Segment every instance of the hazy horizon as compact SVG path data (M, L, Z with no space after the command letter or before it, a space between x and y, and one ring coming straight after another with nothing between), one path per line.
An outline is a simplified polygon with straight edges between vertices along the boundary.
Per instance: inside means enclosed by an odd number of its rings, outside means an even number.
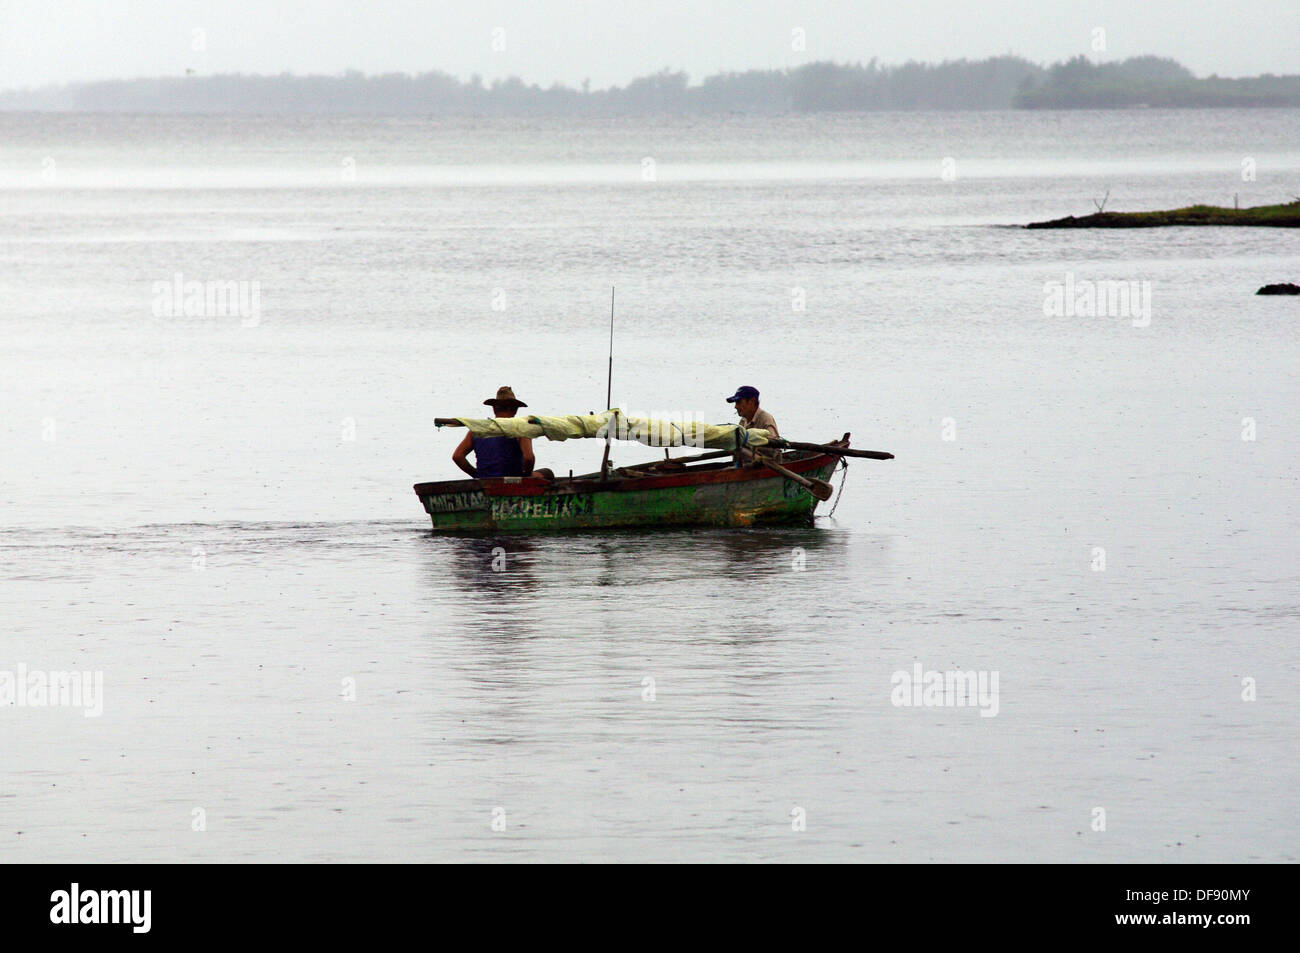
M1014 0L989 0L978 8L951 10L938 0L916 0L905 8L883 5L843 10L828 2L753 4L723 0L704 10L685 3L620 2L597 6L581 0L554 0L544 11L513 0L490 0L473 8L426 8L400 0L377 0L362 9L292 2L268 8L242 0L221 4L122 0L110 10L79 1L61 9L24 8L10 0L0 0L0 89L29 89L73 83L197 74L336 75L352 69L367 74L444 72L465 81L477 73L487 83L516 76L528 84L607 88L665 69L685 71L693 80L719 73L792 68L818 61L902 63L977 59L1010 54L1044 65L1083 54L1100 63L1148 54L1175 59L1200 77L1300 73L1300 57L1292 41L1300 32L1300 6L1288 10L1257 0L1205 0L1192 9L1174 0L1153 0L1138 10L1117 3L1056 0L1025 10Z

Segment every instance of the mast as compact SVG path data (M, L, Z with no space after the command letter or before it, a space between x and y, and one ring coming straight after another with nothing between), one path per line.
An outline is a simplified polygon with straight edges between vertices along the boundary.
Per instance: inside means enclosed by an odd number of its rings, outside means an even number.
M615 288L611 285L610 331L609 340L609 351L607 381L607 393L605 405L605 410L609 410L612 397L612 366L614 322L614 298ZM608 480L611 437L607 423L606 430L605 447L601 467L601 481Z
M612 367L613 345L614 321L614 296L615 288L611 285L610 333L609 338L609 358L607 380L607 395L605 405L606 410L610 409L611 396L612 390Z

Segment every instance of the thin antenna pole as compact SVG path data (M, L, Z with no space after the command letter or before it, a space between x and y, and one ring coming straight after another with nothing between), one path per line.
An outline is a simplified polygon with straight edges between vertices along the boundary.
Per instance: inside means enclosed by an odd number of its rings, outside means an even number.
M605 405L606 410L610 409L612 390L612 366L614 319L614 286L611 286L610 342L609 347L609 360L607 382L607 395ZM611 437L607 423L606 428L605 447L600 470L602 482L608 479L609 471L609 461L611 446Z
M610 408L612 389L612 367L613 345L614 323L614 286L611 286L610 340L609 341L609 360L607 382L607 395L605 405L606 410Z

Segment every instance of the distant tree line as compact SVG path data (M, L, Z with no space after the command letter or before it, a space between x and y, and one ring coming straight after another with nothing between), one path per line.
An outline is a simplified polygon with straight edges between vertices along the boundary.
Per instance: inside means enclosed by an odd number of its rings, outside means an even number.
M485 83L475 74L467 82L437 70L416 75L396 73L368 76L354 70L335 76L281 74L277 76L230 74L91 82L39 89L0 92L0 109L105 112L190 113L491 115L618 115L660 113L801 113L827 111L1112 107L1135 106L1300 106L1300 76L1264 76L1248 79L1197 78L1175 61L1148 56L1099 65L1081 57L1046 68L1011 55L977 61L961 60L932 64L910 62L901 65L813 63L793 69L719 73L691 86L687 73L667 70L603 90L527 84L517 77Z
M1277 76L1272 74L1240 79L1227 79L1213 76L1201 79L1173 60L1150 56L1135 57L1121 62L1096 64L1080 56L1053 66L1040 75L1026 77L1014 95L1013 104L1016 108L1108 108L1141 106L1164 107L1247 107L1300 105L1300 76Z

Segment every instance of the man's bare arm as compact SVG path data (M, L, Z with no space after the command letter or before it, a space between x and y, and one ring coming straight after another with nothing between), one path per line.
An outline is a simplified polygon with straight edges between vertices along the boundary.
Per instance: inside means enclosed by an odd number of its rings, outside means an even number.
M532 447L532 442L531 438L519 438L519 445L522 453L523 471L523 476L528 476L532 474L535 464L535 459Z
M475 467L468 462L467 456L473 447L473 441L472 434L467 433L463 440L457 447L452 456L453 462L463 471L473 478L477 478L477 472Z

